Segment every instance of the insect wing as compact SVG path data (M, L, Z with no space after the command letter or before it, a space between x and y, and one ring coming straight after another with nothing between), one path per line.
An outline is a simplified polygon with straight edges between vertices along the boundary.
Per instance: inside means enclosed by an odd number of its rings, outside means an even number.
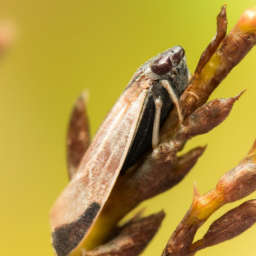
M133 140L142 107L148 91L137 85L133 84L126 89L110 112L98 131L94 140L82 160L78 171L76 175L57 200L51 212L52 242L55 250L58 256L63 256L67 255L80 243L84 240L106 201L114 185L126 157L128 151Z

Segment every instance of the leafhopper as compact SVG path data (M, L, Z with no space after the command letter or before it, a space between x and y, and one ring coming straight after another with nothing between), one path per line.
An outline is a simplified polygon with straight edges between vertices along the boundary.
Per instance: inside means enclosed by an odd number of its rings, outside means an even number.
M54 204L51 214L52 242L55 251L58 256L64 256L68 255L85 240L97 217L100 213L109 196L119 174L126 171L129 167L133 166L150 147L157 148L159 141L159 131L161 126L174 106L177 108L180 123L182 123L182 116L179 104L179 98L188 85L189 73L186 61L185 52L183 48L179 46L171 48L151 59L141 66L134 75L122 94L100 127L93 141L82 159L77 172L73 178Z

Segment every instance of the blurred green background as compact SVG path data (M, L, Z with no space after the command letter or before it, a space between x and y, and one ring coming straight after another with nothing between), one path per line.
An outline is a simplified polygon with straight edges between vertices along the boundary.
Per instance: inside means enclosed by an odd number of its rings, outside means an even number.
M128 1L101 0L95 1L79 0L75 1L45 0L10 0L6 1L0 0L0 20L9 19L16 25L17 37L12 47L0 62L0 152L1 160L0 199L1 203L0 220L0 233L1 255L53 255L50 240L50 230L48 220L49 211L54 201L68 182L65 154L65 140L68 118L74 101L86 87L90 93L88 108L92 134L94 134L101 122L117 99L138 67L153 56L177 44L185 47L189 68L193 72L201 54L216 32L216 17L225 2L217 0L213 1L132 0ZM206 152L190 174L174 189L144 203L147 207L146 215L164 209L167 215L159 232L142 255L160 255L169 237L188 209L192 201L193 182L196 181L200 192L205 193L214 187L220 177L239 162L248 151L256 136L255 100L256 96L255 75L256 52L255 48L232 72L213 94L211 98L234 96L246 88L249 89L235 105L229 117L225 122L208 134L197 138L187 144L185 151L199 145L208 145ZM239 237L214 247L201 251L198 255L214 256L219 255L239 255L255 256L256 225ZM248 0L238 1L226 0L228 17L228 30L232 28L245 8L256 6L256 2ZM224 207L211 217L198 233L197 238L202 236L211 222L231 208L243 203L240 201ZM256 197L255 193L243 201Z

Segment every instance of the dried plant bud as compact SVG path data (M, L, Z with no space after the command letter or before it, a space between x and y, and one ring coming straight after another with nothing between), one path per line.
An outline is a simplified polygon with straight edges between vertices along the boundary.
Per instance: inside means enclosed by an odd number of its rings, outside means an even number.
M195 252L204 248L215 245L238 236L252 226L256 221L256 200L252 200L246 202L239 206L229 211L217 220L212 223L209 229L202 239L194 243L191 247L191 252Z
M175 130L171 136L166 136L162 141L158 148L153 151L153 156L156 161L165 161L170 160L174 161L176 158L176 153L183 148L188 139L197 135L203 134L208 132L217 126L227 118L235 102L235 101L239 99L243 92L234 97L226 99L216 99L209 102L200 107L187 118L184 122L182 126Z
M67 158L69 177L70 181L77 172L77 168L84 154L89 146L90 142L89 122L86 109L86 102L87 94L85 91L77 100L73 109L70 120L69 125L67 137Z
M206 133L208 132L217 126L226 119L230 112L233 106L235 101L239 99L242 93L241 93L235 97L230 98L226 99L216 99L209 102L199 108L193 113L188 117L184 124L185 128L185 133L190 136L194 136Z
M158 230L160 226L165 215L163 211L160 212L142 219L136 219L130 222L121 228L120 228L118 236L109 242L91 251L85 252L84 251L83 256L136 256L140 254L151 240Z

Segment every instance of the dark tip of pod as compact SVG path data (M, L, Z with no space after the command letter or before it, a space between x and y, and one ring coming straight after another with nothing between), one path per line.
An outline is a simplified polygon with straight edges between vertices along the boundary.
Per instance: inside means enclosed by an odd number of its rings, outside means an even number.
M184 57L185 53L184 49L182 48L180 48L177 52L173 54L170 58L173 66L177 66L182 58Z
M165 56L167 57L162 57L154 62L152 66L151 65L151 70L155 73L159 75L164 75L168 73L172 68L172 64L170 60L169 56Z

